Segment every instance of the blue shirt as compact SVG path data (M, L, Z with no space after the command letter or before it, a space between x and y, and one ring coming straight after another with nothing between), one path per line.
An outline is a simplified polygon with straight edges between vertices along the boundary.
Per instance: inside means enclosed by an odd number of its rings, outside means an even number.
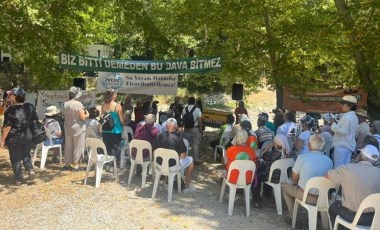
M312 151L305 153L298 156L296 161L292 170L294 173L299 174L298 185L300 188L305 189L306 184L309 179L315 177L324 176L327 172L329 170L333 168L333 164L332 160L318 151ZM318 194L316 189L312 189L309 193Z

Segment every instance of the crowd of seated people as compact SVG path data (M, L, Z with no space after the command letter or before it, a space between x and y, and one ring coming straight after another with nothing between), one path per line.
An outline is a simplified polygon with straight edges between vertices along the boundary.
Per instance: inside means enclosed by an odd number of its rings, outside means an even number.
M295 113L290 111L275 110L273 123L269 120L268 113L260 113L256 119L257 129L252 131L252 122L242 101L234 116L231 112L226 118L226 123L222 125L217 136L210 144L213 148L219 144L221 136L227 132L231 133L225 147L225 153L223 161L226 176L230 165L235 160L247 160L256 162L256 171L251 189L252 193L252 207L259 208L266 204L259 194L261 182L266 181L274 183L280 183L280 171L275 170L269 179L269 174L272 164L280 159L291 158L295 159L294 166L287 173L289 181L281 185L282 195L288 211L285 221L290 223L293 213L295 199L302 199L307 181L312 178L323 176L342 187L336 194L342 199L336 199L329 208L330 217L333 224L337 215L348 221L352 221L361 202L368 196L375 193L380 193L380 177L372 175L380 175L379 143L380 137L380 121L372 121L364 109L358 108L356 98L351 96L344 96L339 106L340 115L326 114L322 116L324 122L322 127L316 127L317 121L312 115L306 115L301 118L297 126ZM132 104L132 98L127 96L122 106L116 102L117 91L107 91L105 100L100 113L95 107L85 110L84 123L86 127L94 130L98 138L102 137L106 144L108 154L118 156L120 145L119 131L121 126L130 126L134 134L130 139L146 140L152 145L153 151L158 148L166 148L176 150L179 155L180 167L185 170L184 192L191 192L195 190L190 184L194 166L200 164L199 144L203 134L202 112L194 97L190 97L186 105L182 105L178 96L166 114L167 121L157 122L158 109L157 104L150 95L144 103L136 103L136 108ZM60 112L55 106L51 106L46 109L45 117L46 128L52 135L53 144L64 144L64 125L60 124L59 118L55 119ZM104 132L98 119L102 114L114 112L113 117L117 124L116 131ZM307 203L316 205L319 194L314 190L307 194ZM370 224L374 214L370 211L365 213L360 223L366 225ZM145 161L151 161L149 153L144 150L143 157ZM186 119L188 113L192 114L193 122L191 126ZM130 149L130 158L136 157L136 149ZM270 194L270 188L264 186L264 194ZM237 175L232 175L232 181L237 180ZM134 115L135 120L131 120L133 111ZM137 168L139 174L141 169Z

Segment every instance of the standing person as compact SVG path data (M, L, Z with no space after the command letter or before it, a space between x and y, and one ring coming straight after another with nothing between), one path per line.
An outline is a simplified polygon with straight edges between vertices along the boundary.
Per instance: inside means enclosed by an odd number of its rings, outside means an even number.
M183 106L180 102L180 98L181 97L177 96L176 95L174 103L171 104L169 108L170 109L173 111L174 111L174 117L176 120L180 119L182 114Z
M122 103L122 107L123 115L126 111L130 110L128 111L133 111L133 109L132 100L130 95L127 95L125 98L125 100L123 104Z
M191 142L193 156L194 160L194 164L197 165L201 164L200 160L199 159L199 144L202 132L203 132L202 115L201 110L195 106L195 98L191 96L188 100L188 106L185 107L182 112L183 117L185 125L185 132L192 136L192 140L192 144Z
M88 113L83 106L83 104L78 100L82 95L81 88L73 86L69 91L69 100L64 103L64 114L65 120L64 124L65 130L65 163L64 170L72 170L76 171L79 170L79 161L81 157L84 153L85 137L85 129L86 131L85 119L89 117Z
M236 108L234 112L236 119L236 120L235 124L239 124L240 122L241 113L242 114L244 114L248 116L248 112L243 101L239 101L238 103L238 107Z
M334 160L334 168L337 168L343 165L350 163L352 153L355 149L356 145L355 136L358 125L358 119L355 111L357 108L357 99L353 96L347 95L342 98L341 103L341 107L344 114L338 122L335 118L331 122L331 129L334 133L333 139L334 155L333 162Z
M295 115L293 112L289 111L288 111L283 115L284 123L276 129L276 134L282 134L286 136L287 137L291 136L293 132L295 134L297 128L296 125L295 121L296 121Z
M107 90L104 94L104 102L101 107L101 114L108 113L110 114L111 118L114 122L114 127L110 130L102 130L102 135L104 144L105 144L108 155L115 156L118 162L120 159L120 143L122 139L121 135L123 130L122 123L123 125L124 119L121 105L116 102L117 95L117 91L113 88Z
M134 109L134 115L136 124L141 123L139 122L144 121L145 117L144 119L143 105L141 101L137 101L136 106Z
M26 95L25 91L21 88L13 88L8 94L12 103L7 109L4 114L3 133L1 140L0 147L3 148L7 145L9 151L10 159L15 179L15 185L19 187L22 183L23 175L21 164L21 160L23 162L25 170L29 171L29 179L33 179L35 175L30 154L32 143L32 130L36 128L38 118L35 107L29 103L25 103Z
M153 96L151 95L149 95L146 100L143 104L143 111L144 115L153 114L157 117L158 110L158 106L157 105L158 101L153 101Z

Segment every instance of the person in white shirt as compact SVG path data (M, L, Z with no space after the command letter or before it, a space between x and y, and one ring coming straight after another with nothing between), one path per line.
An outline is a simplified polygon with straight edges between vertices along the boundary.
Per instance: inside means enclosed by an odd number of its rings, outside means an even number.
M194 126L190 128L187 128L185 124L185 133L187 133L192 136L192 141L191 145L192 149L191 152L193 153L194 163L195 165L199 165L201 163L199 159L199 144L201 136L203 131L202 116L201 110L199 108L195 108L193 112L192 111L194 122ZM183 117L186 113L186 108L190 113L193 109L195 105L195 98L193 97L189 97L188 102L188 106L185 107L182 112Z
M301 120L302 130L303 130L299 135L296 140L295 147L299 154L302 154L310 151L309 148L309 139L312 134L313 134L312 130L311 130L315 123L315 119L308 115L305 115Z
M358 119L355 111L357 108L357 99L353 96L347 95L342 98L341 103L341 109L343 113L342 117L338 121L334 118L331 122L331 129L334 133L333 141L334 153L333 162L334 160L334 168L337 168L346 164L350 163L352 152L355 150L356 146L355 136L358 125Z
M295 115L293 112L287 111L284 115L284 119L285 123L283 124L277 129L276 134L282 134L286 136L287 137L291 136L294 131L294 134L297 128L295 121Z

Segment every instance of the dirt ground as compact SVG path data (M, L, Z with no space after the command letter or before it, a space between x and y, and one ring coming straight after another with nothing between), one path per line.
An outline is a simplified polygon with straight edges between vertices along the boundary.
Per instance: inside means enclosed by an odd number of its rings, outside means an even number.
M1 229L124 229L289 229L290 225L284 221L283 217L276 214L276 208L273 196L264 199L264 208L251 208L251 215L246 217L243 194L239 193L235 202L233 216L227 216L228 197L224 198L223 202L219 204L219 197L222 181L222 167L221 162L213 163L213 152L207 143L217 135L217 129L207 128L202 139L201 154L202 166L195 166L195 171L192 177L191 185L197 189L195 193L183 194L174 189L172 202L167 203L167 191L165 183L160 184L155 199L151 199L153 184L153 178L148 175L146 185L141 189L141 177L133 176L132 186L127 186L129 167L118 170L119 180L115 181L113 173L104 171L100 187L95 189L94 171L91 172L87 185L83 185L86 172L68 172L62 170L62 166L57 163L47 162L45 171L39 169L39 157L35 165L37 176L34 181L25 180L25 185L18 187L14 186L14 181L7 150L0 150L0 223ZM297 229L307 229L307 214L301 210L298 218ZM254 106L250 107L250 113L254 115L265 109L269 111L274 108L274 104L268 104L264 109ZM274 95L260 95L261 100L266 100ZM283 202L283 209L285 212L286 206ZM81 166L86 167L85 160ZM257 102L257 98L252 98Z

